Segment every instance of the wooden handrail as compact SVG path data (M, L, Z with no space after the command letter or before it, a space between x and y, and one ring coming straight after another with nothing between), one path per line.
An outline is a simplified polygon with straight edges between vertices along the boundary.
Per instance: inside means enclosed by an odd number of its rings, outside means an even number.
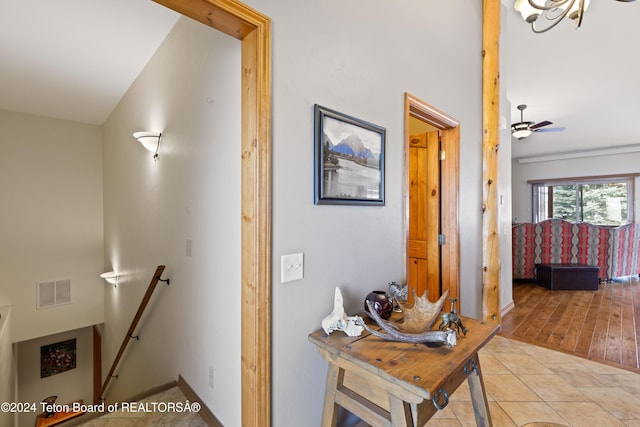
M128 344L133 337L134 332L154 291L157 284L160 281L164 281L168 283L168 279L162 280L161 276L165 268L165 265L159 265L156 270L151 281L134 317L117 354L106 377L99 394L98 400L105 400L104 394L113 375L123 355Z

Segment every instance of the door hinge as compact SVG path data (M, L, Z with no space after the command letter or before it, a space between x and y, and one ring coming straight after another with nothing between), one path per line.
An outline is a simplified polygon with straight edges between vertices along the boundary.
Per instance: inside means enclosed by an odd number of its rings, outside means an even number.
M438 237L438 244L440 245L444 245L446 242L446 238L444 234L439 234Z
M446 156L446 154L444 150L440 150L439 153L439 160L445 160Z

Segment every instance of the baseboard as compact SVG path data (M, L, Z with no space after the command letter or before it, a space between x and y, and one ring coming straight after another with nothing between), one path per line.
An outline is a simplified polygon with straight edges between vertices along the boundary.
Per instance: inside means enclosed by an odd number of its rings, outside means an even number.
M513 300L512 300L501 310L501 317L503 317L513 309L514 309L515 305Z
M200 397L196 393L193 389L185 380L180 374L178 380L178 386L180 389L190 402L196 402L200 403L201 407L199 414L202 419L206 422L208 426L213 427L223 427L223 425L206 405Z

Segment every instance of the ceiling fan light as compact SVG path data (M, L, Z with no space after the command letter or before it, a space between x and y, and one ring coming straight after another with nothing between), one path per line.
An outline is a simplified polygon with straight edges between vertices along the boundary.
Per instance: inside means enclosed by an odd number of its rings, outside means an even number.
M512 126L512 136L519 140L526 138L531 135L532 131L530 128L529 123L523 122L519 123L517 123L513 125Z
M515 138L519 140L524 139L531 135L532 131L527 129L522 129L520 130L514 131L512 134Z

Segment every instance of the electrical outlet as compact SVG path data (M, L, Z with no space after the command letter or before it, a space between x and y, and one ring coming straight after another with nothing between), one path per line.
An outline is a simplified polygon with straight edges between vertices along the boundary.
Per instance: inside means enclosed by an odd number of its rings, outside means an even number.
M209 387L212 389L214 389L214 383L215 371L213 367L211 366L209 366Z
M290 281L299 280L303 278L304 264L304 260L303 253L293 254L285 255L281 256L281 283L289 282Z

